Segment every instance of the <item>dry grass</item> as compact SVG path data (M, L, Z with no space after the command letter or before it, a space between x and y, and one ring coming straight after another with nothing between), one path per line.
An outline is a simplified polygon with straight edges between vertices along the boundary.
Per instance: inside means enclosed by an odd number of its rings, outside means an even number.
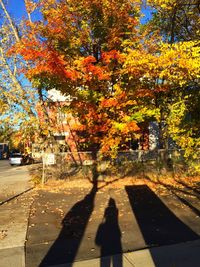
M192 177L173 177L165 175L158 178L153 176L154 177L130 177L118 178L114 177L106 178L105 181L99 182L98 185L99 190L104 190L112 188L121 189L128 185L146 185L150 188L155 192L159 192L162 194L167 194L168 190L185 190L185 188L192 190L196 190L196 191L200 190L200 176ZM66 191L70 189L76 188L85 189L92 189L92 183L87 179L78 179L78 178L74 180L49 180L43 187L41 184L37 186L37 189L48 190L46 191L53 192Z

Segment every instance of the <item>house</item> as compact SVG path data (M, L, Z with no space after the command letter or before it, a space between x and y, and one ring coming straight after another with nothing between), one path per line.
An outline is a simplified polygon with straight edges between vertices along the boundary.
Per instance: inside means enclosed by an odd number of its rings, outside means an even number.
M51 126L50 128L52 136L53 136L60 148L60 151L68 151L77 152L81 149L78 145L78 135L75 130L75 125L78 125L78 119L76 118L70 113L65 112L65 108L69 105L70 101L70 97L62 95L59 91L53 89L48 91L48 94L47 98L48 100L46 108L46 115L48 118L48 122ZM153 150L161 148L162 144L160 142L160 132L158 123L155 120L150 122L145 122L140 125L142 131L140 139L136 140L132 140L126 144L123 149L140 150ZM43 112L38 112L39 117L41 121L45 120ZM174 142L171 142L172 147Z

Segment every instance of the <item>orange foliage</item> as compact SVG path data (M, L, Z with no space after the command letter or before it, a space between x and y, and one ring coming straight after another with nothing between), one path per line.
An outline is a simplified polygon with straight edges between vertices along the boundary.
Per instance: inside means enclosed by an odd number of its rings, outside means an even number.
M112 107L116 107L118 105L118 101L115 99L111 98L109 99L104 99L101 103L102 107L106 107L107 108Z
M119 62L123 60L124 57L122 56L120 52L115 50L112 50L108 52L103 52L102 55L102 59L103 63L108 64L112 62L113 61L119 61Z
M77 123L74 123L73 129L86 132L88 143L96 143L105 151L116 147L125 140L127 136L134 135L139 129L136 119L130 119L134 112L138 112L138 108L137 93L140 97L138 79L142 77L148 69L146 62L142 62L143 54L139 52L133 54L134 59L138 59L139 63L135 60L134 65L131 61L131 66L126 61L127 55L132 47L139 47L140 43L138 27L139 19L137 15L140 9L141 0L110 0L71 0L66 1L48 0L39 2L41 3L40 9L44 19L43 23L25 23L24 35L19 43L10 51L22 55L24 60L30 63L32 67L25 70L27 77L41 86L57 89L71 96L72 100L70 106L74 117L78 117ZM86 140L85 136L82 140Z

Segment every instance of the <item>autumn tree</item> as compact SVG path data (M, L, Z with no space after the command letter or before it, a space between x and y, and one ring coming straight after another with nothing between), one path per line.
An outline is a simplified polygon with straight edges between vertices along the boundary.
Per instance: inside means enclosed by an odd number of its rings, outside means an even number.
M165 0L148 0L149 4L154 8L154 14L147 26L151 29L151 33L159 32L165 42L169 43L172 51L174 48L180 52L178 61L182 61L178 72L175 72L175 76L183 79L186 80L182 83L171 82L171 92L168 98L165 94L165 99L168 103L165 107L165 112L166 116L165 125L166 132L173 138L180 147L184 149L186 158L192 159L198 156L198 149L200 144L199 133L200 129L199 118L200 97L199 76L200 57L199 40L199 33L200 21L199 17L200 11L199 1L193 1L175 0L171 1ZM174 66L177 62L177 57L174 56ZM189 69L190 71L190 76L186 76ZM183 71L181 75L181 70Z
M4 1L2 0L0 2L0 12L1 16L0 31L0 101L1 105L0 110L0 120L2 125L7 125L12 129L16 129L29 124L29 128L34 125L35 131L38 123L37 115L35 110L35 106L37 99L37 91L35 91L29 81L25 77L22 70L28 64L18 55L9 55L8 51L12 47L15 42L19 42L21 38L20 22L18 23L9 13L6 6Z
M147 0L148 4L154 9L153 15L151 21L149 22L154 30L160 31L165 40L171 43L178 41L184 41L199 40L200 36L199 28L200 24L199 16L200 12L200 4L198 0L189 0L191 1L183 0Z
M76 130L82 131L82 139L92 148L100 149L104 152L111 150L116 152L119 147L131 138L138 138L141 132L143 123L152 120L160 122L169 120L169 115L174 103L172 100L182 97L179 93L191 83L199 79L199 52L198 41L194 40L173 43L164 37L161 30L155 30L150 23L145 27L140 25L141 1L116 0L110 1L105 0L79 1L64 1L48 0L46 1L26 1L29 8L35 12L36 5L42 16L42 21L34 22L29 20L25 21L22 37L13 48L11 52L15 54L20 54L31 67L24 70L26 75L38 90L48 90L54 88L71 97L70 105L67 109L79 118L79 122L76 126ZM173 1L163 1L161 7L167 11ZM149 1L159 13L159 1Z
M131 114L140 112L138 108L138 104L134 97L135 92L126 74L122 72L125 59L125 52L126 48L138 44L137 28L139 21L140 1L94 1L41 1L40 10L43 16L43 22L31 23L27 21L25 23L24 35L15 48L16 53L20 53L26 61L32 64L32 68L26 70L26 75L34 84L39 89L44 89L48 90L54 88L71 97L70 107L74 115L80 119L76 129L82 131L82 135L92 150L101 148L103 152L111 149L115 150L128 138L136 136L140 129L138 124L141 120L142 114L138 115L133 118Z
M12 138L12 135L14 131L14 129L10 127L10 124L3 122L1 122L0 127L0 142L11 142Z

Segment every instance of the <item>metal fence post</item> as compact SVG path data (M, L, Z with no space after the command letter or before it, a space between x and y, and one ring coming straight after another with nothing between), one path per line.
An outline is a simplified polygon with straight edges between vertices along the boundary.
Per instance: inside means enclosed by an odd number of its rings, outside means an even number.
M42 157L43 164L42 175L42 185L44 185L45 181L45 165L44 154Z

